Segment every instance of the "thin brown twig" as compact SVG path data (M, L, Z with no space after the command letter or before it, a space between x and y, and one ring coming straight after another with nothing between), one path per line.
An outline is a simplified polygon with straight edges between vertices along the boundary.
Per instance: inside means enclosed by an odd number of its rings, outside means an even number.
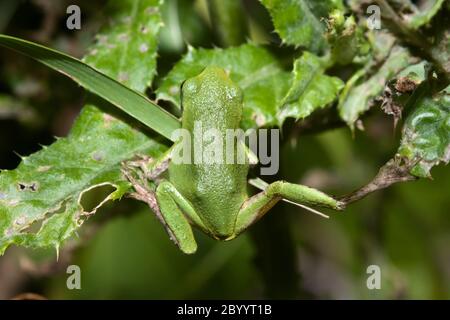
M418 178L410 174L410 169L415 164L411 163L403 164L402 165L403 159L397 158L393 158L386 163L383 167L381 167L378 173L373 180L366 185L359 189L339 199L347 205L357 201L376 191L386 188L396 183L410 181L418 179Z

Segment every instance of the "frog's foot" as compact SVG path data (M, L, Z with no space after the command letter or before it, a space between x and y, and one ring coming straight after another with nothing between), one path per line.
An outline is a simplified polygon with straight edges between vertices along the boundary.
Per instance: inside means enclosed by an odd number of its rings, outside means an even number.
M147 169L150 164L154 162L154 159L151 157L147 155L137 154L134 159L127 162L128 165L134 167L141 168L144 172L144 169Z

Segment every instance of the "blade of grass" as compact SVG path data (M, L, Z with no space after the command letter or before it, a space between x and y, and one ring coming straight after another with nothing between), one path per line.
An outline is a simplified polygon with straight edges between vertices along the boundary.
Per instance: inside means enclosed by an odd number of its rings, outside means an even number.
M87 90L99 96L112 104L165 137L171 139L172 132L180 127L179 121L172 115L157 105L141 94L125 86L113 79L105 75L79 60L63 53L29 41L5 35L0 35L0 46L8 48L30 57L65 75L69 77Z

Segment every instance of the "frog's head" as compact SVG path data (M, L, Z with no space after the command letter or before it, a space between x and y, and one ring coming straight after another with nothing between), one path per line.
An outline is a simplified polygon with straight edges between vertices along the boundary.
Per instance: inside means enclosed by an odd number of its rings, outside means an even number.
M242 103L243 95L241 90L230 78L227 72L222 68L214 66L208 66L198 75L185 81L182 86L181 91L181 97L183 108L183 113L186 120L192 117L192 120L203 120L207 122L211 121L216 122L215 125L223 124L225 126L237 126L240 120L242 112Z
M182 86L181 91L183 100L185 99L192 100L198 97L215 99L219 98L228 100L230 102L242 103L242 93L240 88L231 80L227 71L222 68L214 66L207 66L200 74L185 81Z

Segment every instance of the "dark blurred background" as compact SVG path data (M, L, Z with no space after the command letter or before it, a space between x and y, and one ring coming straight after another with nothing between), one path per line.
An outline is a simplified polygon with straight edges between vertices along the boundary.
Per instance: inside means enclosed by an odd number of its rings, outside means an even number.
M7 299L26 292L33 292L47 298L71 299L136 298L284 298L383 299L450 299L450 197L450 169L440 165L432 171L434 179L399 184L373 194L351 206L342 213L330 212L332 218L326 220L294 206L281 203L249 232L229 243L216 242L198 232L199 252L192 256L185 256L171 243L162 227L148 208L134 201L125 199L118 203L109 203L84 225L80 238L69 242L62 248L58 262L54 250L29 250L12 246L0 260L0 298ZM72 81L31 60L6 49L0 48L0 169L13 169L20 163L19 155L28 155L53 142L56 136L66 136L83 103L83 91ZM280 178L313 186L333 194L342 195L367 183L398 148L399 133L393 133L392 119L377 111L365 120L365 132L358 131L354 137L348 128L336 129L314 135L302 135L285 143L282 150ZM100 15L104 1L33 0L18 1L0 0L0 32L39 42L81 58L102 22ZM201 13L202 4L193 6L191 1L166 1L166 6L176 6L193 14L181 15L184 36L194 46L211 46L211 32L195 32L209 28ZM276 40L267 21L267 14L257 1L246 1L246 7L252 10L251 28L253 40L269 43ZM185 49L185 43L176 42L166 30L162 31L158 66L161 77ZM82 8L82 31L72 31L65 29L66 7L74 2ZM66 286L66 267L72 263L81 267L82 290L68 290ZM382 273L381 290L368 290L366 268L371 265L379 265Z

